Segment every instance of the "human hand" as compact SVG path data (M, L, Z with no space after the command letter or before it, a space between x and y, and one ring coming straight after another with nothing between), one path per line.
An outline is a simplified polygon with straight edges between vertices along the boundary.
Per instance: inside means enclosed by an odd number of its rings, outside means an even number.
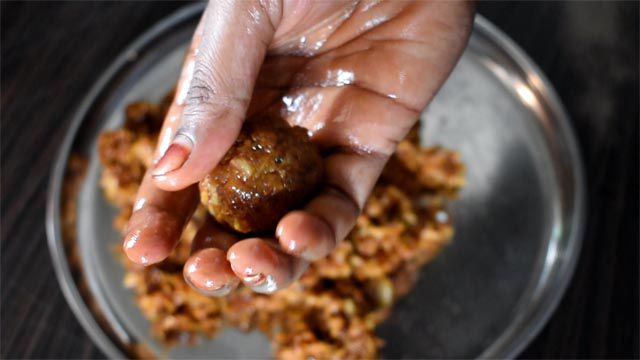
M313 141L322 149L324 156L325 182L323 190L302 209L290 212L279 221L274 239L257 238L238 239L209 221L199 230L193 242L192 255L185 264L184 277L199 291L212 295L224 295L241 282L259 292L272 292L287 286L300 276L310 261L326 256L349 232L389 157L447 78L465 47L472 26L473 10L469 3L453 1L381 2L376 1L346 2L337 1L315 2L280 0L246 1L225 0L209 2L195 33L181 73L174 100L164 122L155 156L155 165L146 174L140 187L124 241L125 254L134 262L147 265L162 261L170 254L198 203L197 183L213 169L234 142L245 118L278 106L289 123L307 128Z

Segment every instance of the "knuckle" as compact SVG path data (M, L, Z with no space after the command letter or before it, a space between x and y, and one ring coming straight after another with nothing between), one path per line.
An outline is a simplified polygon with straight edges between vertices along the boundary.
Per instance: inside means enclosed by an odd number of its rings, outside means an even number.
M215 72L206 65L201 63L196 66L193 74L187 94L186 103L187 106L196 106L210 103L218 98L220 94L219 86L213 85L220 82L216 79Z
M187 96L187 105L197 105L210 102L211 99L215 97L216 92L213 86L207 81L202 78L204 77L197 72L195 72Z
M190 83L185 102L185 107L183 111L183 118L186 126L197 121L200 121L203 117L210 118L232 115L243 116L248 103L248 99L244 97L237 95L231 90L227 90L230 86L225 86L224 82L218 74L210 66L203 63L197 65Z

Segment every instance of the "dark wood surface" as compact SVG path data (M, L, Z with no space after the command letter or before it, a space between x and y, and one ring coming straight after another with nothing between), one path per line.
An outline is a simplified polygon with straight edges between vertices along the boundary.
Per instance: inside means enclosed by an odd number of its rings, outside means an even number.
M639 37L638 4L633 2L536 2L514 3L490 2L478 4L478 10L511 36L538 64L551 80L569 111L582 151L588 178L588 217L584 245L577 271L561 304L547 325L521 356L528 358L638 358L638 271L638 209ZM85 2L63 3L3 2L1 6L1 321L0 358L99 358L104 357L85 333L66 304L55 277L47 248L44 223L46 189L52 160L67 128L70 114L98 76L124 47L147 28L184 4L165 2Z

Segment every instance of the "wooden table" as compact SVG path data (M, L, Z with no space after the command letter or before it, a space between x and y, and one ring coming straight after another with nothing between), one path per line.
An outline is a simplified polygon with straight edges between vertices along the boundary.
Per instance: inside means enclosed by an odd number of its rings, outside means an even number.
M501 28L526 50L548 76L568 109L581 146L588 179L588 218L584 245L577 271L564 299L547 326L524 352L522 357L638 357L638 149L639 95L638 2L592 2L514 3L491 2L478 4L478 10ZM2 1L1 6L1 158L2 162L1 215L1 319L0 358L99 358L104 357L85 333L66 304L55 277L47 248L44 225L45 198L50 167L69 121L69 115L99 75L122 49L149 26L184 4L167 2L104 3L100 2L47 3Z

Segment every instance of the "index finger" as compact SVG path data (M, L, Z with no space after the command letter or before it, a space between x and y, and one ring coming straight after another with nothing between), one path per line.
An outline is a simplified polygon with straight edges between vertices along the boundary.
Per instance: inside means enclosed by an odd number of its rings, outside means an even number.
M184 227L195 209L198 202L198 192L197 187L193 186L177 192L168 192L157 189L152 183L150 174L148 171L141 184L134 206L133 212L127 226L127 232L123 241L123 249L129 260L142 265L150 265L161 261L168 257L180 238Z
M168 192L158 189L153 183L150 168L146 173L137 193L132 214L127 225L127 233L123 240L123 249L128 258L133 262L144 265L149 265L163 260L168 257L180 238L183 229L196 207L198 200L198 189L194 186L175 192ZM191 46L186 55L174 98L164 120L155 152L153 163L157 162L159 156L165 152L171 141L175 136L179 119L182 113L184 99L193 68L193 56L202 36L202 25L199 24L193 36Z

